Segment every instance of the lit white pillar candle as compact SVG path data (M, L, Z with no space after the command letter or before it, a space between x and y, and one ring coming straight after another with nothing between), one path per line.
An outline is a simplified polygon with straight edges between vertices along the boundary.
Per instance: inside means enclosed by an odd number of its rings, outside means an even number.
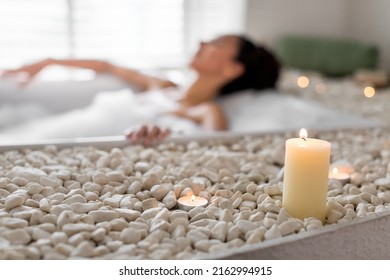
M286 141L283 196L283 205L289 214L297 218L303 219L309 217L314 217L324 221L326 213L326 202L328 187L328 178L330 158L331 144L327 141L317 139L307 138L307 131L301 128L300 138L293 138Z

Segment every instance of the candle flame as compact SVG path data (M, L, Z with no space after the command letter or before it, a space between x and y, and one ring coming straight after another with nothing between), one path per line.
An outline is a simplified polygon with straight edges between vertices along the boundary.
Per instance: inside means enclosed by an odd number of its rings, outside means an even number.
M338 169L337 168L333 168L332 171L333 174L338 174Z
M191 197L191 201L194 202L195 202L195 196L193 194Z
M300 138L306 141L307 139L307 133L306 129L302 128L300 131Z

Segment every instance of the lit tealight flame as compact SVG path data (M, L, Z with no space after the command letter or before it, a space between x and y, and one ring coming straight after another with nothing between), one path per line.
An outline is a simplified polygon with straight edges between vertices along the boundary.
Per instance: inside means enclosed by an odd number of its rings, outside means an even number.
M300 138L306 141L307 141L307 133L306 129L302 128L300 131Z
M297 80L297 84L300 88L304 88L308 87L310 82L308 78L309 77L304 76L300 76Z
M333 174L338 174L338 172L339 172L337 168L333 168L332 171Z
M375 89L373 87L369 86L368 86L364 88L364 95L368 98L370 98L374 96L375 94Z
M191 201L194 202L195 202L195 195L192 195L191 197Z

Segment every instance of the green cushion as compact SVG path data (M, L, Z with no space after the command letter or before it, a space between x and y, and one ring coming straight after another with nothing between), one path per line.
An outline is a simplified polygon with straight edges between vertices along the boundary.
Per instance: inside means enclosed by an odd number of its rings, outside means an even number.
M379 53L377 46L348 40L305 37L285 37L277 42L275 51L279 59L284 66L306 70L311 70L318 71L326 75L333 76L340 76L353 74L354 71L360 69L374 69L377 64Z

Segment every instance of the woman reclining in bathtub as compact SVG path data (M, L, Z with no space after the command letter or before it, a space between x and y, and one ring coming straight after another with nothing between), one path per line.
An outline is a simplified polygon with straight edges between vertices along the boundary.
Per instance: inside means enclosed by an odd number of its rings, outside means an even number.
M178 105L170 114L191 120L207 131L227 130L229 125L222 108L215 102L215 97L247 89L262 89L275 87L279 72L279 64L274 55L263 47L254 45L251 41L244 37L235 35L225 35L208 42L202 42L197 52L190 63L190 67L197 73L197 77L191 85L185 89L178 90L180 94L175 101ZM69 60L47 59L40 62L24 66L18 69L5 71L4 75L11 75L23 72L27 73L30 80L44 68L51 65L57 65L90 69L100 73L108 73L118 77L141 91L148 91L158 88L177 88L175 84L170 81L143 74L134 70L118 66L108 62L93 60ZM154 127L150 132L143 127L137 135L166 135ZM129 135L133 137L134 133Z

